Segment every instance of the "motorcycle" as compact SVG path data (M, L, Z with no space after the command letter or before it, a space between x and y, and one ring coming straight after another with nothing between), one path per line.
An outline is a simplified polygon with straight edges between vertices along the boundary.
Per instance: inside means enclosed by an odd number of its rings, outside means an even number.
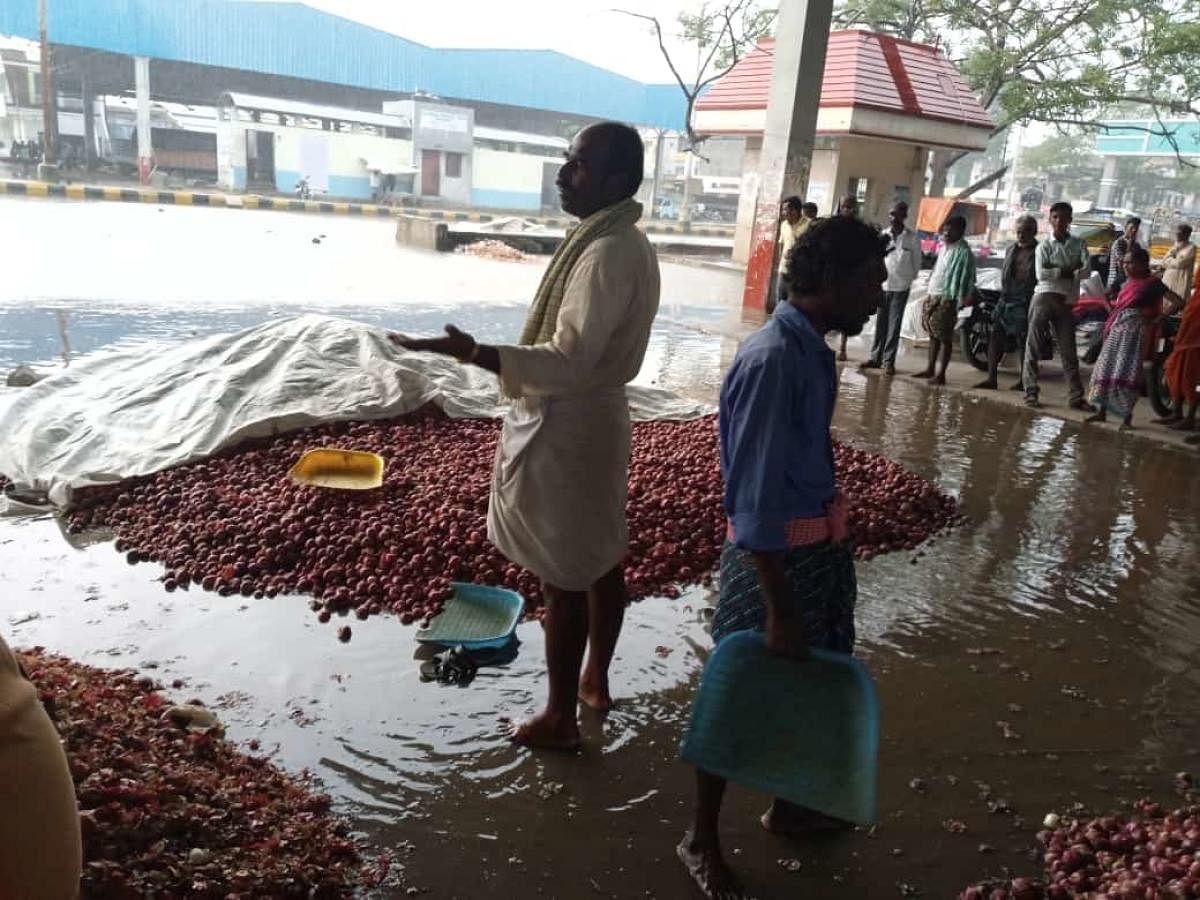
M965 358L977 369L985 372L988 368L988 349L991 333L994 323L995 310L1000 298L1000 291L977 288L972 301L957 312L960 337L960 347ZM1019 350L1016 339L1006 335L1003 351L1007 354Z
M977 369L985 372L988 368L988 346L996 309L1000 298L1000 291L977 287L972 302L958 312L958 323L960 334L960 348L964 357ZM1083 295L1072 309L1077 348L1087 348L1079 355L1083 361L1092 364L1098 357L1103 340L1103 329L1111 308L1106 300L1100 297ZM1048 330L1042 345L1047 348L1042 357L1043 361L1053 358L1054 334ZM1006 334L1002 351L1006 355L1019 350L1017 339Z
M294 194L297 199L307 200L311 199L312 193L308 176L302 176L298 180L294 189Z
M1151 361L1150 375L1146 387L1152 407L1159 416L1166 417L1173 411L1173 404L1166 378L1166 362L1173 349L1176 336L1180 326L1181 314L1164 316L1159 326L1157 346Z

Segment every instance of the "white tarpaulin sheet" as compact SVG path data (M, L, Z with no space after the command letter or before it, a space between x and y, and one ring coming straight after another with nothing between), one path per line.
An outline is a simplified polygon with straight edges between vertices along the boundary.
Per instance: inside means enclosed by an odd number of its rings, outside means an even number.
M392 346L381 329L341 318L308 315L280 320L238 332L172 346L153 352L130 350L88 357L20 392L0 415L0 471L22 492L47 493L52 504L67 505L71 489L144 475L207 456L250 437L265 436L330 421L387 418L401 415L433 402L454 418L497 417L505 410L493 375L442 357L404 352ZM634 420L693 418L712 410L660 389L630 386L627 391Z

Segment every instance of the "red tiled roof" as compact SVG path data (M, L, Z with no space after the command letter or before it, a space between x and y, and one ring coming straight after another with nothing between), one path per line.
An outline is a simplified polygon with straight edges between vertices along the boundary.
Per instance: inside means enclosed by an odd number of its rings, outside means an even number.
M994 124L964 82L955 67L937 48L863 30L845 30L830 32L820 100L821 107L861 107L988 128ZM697 110L765 109L774 58L774 39L764 39L706 92L696 103Z

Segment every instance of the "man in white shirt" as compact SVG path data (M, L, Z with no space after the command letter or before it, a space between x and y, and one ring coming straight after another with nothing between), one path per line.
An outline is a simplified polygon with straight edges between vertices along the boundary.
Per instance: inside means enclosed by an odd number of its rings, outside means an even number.
M1177 241L1161 263L1162 279L1167 288L1180 297L1186 298L1191 294L1196 253L1196 246L1191 243L1192 227L1185 223L1180 223L1176 230Z
M1049 216L1052 233L1038 245L1035 263L1037 282L1029 316L1027 339L1022 378L1026 396L1026 406L1040 408L1038 385L1038 363L1048 348L1044 346L1046 330L1053 329L1069 389L1070 408L1087 412L1096 412L1084 397L1076 349L1075 328L1072 309L1078 298L1081 279L1088 274L1089 258L1086 243L1069 232L1074 212L1069 203L1061 201L1051 205Z
M778 241L779 245L778 288L776 302L786 301L788 297L788 266L792 248L797 240L809 226L811 220L803 215L801 198L793 195L785 198L781 206L781 221ZM775 307L775 302L771 302L767 311L771 314Z
M889 211L891 226L883 235L886 242L885 261L887 277L883 285L884 299L876 317L875 329L871 356L859 369L883 368L886 375L895 375L895 363L903 318L913 282L920 271L921 261L921 247L918 235L904 224L909 210L906 202L898 201Z
M607 673L619 636L627 600L622 563L629 547L626 513L631 427L625 388L640 369L659 302L660 276L654 248L635 224L643 208L632 199L642 181L644 150L636 129L606 121L585 127L574 139L556 179L564 211L580 218L546 269L519 345L486 345L448 324L445 337L416 339L393 334L392 341L407 349L445 354L497 374L501 393L513 401L505 418L495 463L488 513L488 538L508 559L540 576L545 604L544 628L549 689L546 709L509 732L517 744L572 751L580 745L577 702L606 713L612 704Z

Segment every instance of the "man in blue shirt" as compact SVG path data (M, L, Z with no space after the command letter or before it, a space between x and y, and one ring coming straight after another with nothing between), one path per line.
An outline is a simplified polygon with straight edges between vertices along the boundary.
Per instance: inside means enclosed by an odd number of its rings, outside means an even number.
M714 642L737 630L764 630L771 651L802 658L808 645L848 653L853 649L856 584L851 549L845 542L844 508L837 494L830 429L837 387L835 355L825 342L829 331L856 336L882 300L882 284L885 279L884 246L876 230L857 219L840 216L815 223L795 242L788 267L789 299L778 307L772 319L743 343L723 383L720 399L720 436L728 530L721 561L720 596L712 627ZM697 769L698 796L695 823L676 851L706 898L738 898L744 894L722 857L717 826L726 781ZM841 824L777 799L762 819L768 831L793 832Z

